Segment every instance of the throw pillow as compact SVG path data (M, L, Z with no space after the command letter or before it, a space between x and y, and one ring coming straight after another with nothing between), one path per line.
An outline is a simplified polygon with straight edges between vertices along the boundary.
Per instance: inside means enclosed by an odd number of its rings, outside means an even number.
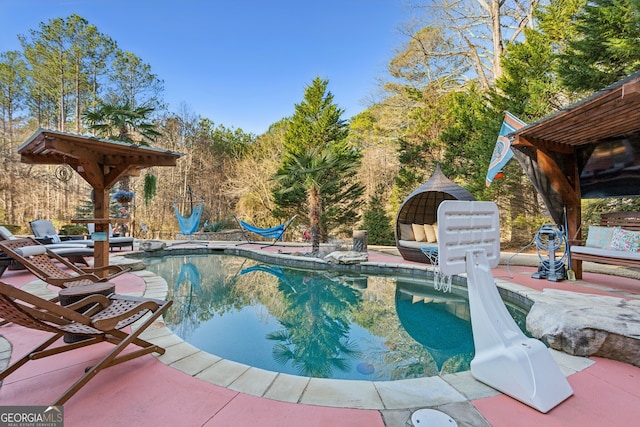
M426 237L426 241L429 243L434 243L437 241L437 237L435 232L433 226L428 224L424 224L424 228Z
M58 234L52 234L50 235L45 235L45 238L50 238L53 244L54 243L61 243L61 240Z
M593 226L589 226L588 234L586 242L586 246L604 249L611 249L611 242L615 229L620 227L613 227L595 226L591 225Z
M412 228L415 239L415 241L419 242L423 242L426 241L426 238L424 226L421 224L412 224Z
M400 232L400 240L412 241L415 240L411 224L405 224L401 223L399 224Z
M616 250L631 252L637 252L640 248L640 232L633 231L624 229L617 226L613 233L613 236L611 240L611 249Z
M17 238L5 227L3 226L0 226L0 237L4 240L13 240Z

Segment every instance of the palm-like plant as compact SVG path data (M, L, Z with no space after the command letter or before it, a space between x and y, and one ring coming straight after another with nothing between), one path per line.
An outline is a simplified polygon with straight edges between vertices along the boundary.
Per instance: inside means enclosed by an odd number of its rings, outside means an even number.
M140 107L134 108L128 100L118 104L111 104L103 103L93 111L87 112L83 116L90 130L94 131L97 135L104 138L132 143L139 145L149 146L149 141L153 141L162 134L156 130L154 124L148 120L155 109L151 107ZM145 203L155 194L155 179L149 180L145 177ZM130 178L126 176L120 180L120 190L129 191ZM152 181L153 185L147 184L147 181ZM139 138L133 138L137 134Z
M148 140L152 141L161 134L155 129L155 125L148 120L155 108L150 107L141 107L133 108L127 100L119 104L102 104L95 110L84 114L84 118L88 124L89 129L96 132L97 135L104 138L134 143L141 145L149 145ZM140 134L140 138L134 140L134 133Z
M295 293L287 283L281 281L279 287L284 297L283 302L287 308L279 319L282 329L268 334L267 338L276 342L273 351L274 360L284 365L290 362L292 366L297 368L301 375L317 377L328 377L334 369L348 372L351 360L359 358L357 346L349 339L350 315L360 300L360 291L345 284L330 281L320 274L300 272L300 277L291 277L296 284Z
M347 140L349 129L347 123L340 118L343 112L333 101L333 95L327 91L328 81L316 78L305 91L304 100L295 106L296 112L289 120L284 138L284 154L281 161L281 165L276 173L276 185L274 189L274 202L277 207L273 214L280 217L308 212L312 238L312 249L317 255L321 241L326 242L330 232L346 230L358 220L358 210L362 203L363 186L358 182L357 175L361 157L361 151Z
M319 253L320 243L323 230L321 222L324 208L322 189L323 185L328 186L332 181L341 179L341 174L336 172L348 167L342 159L336 156L332 150L317 146L308 148L296 154L288 153L285 160L286 166L279 171L275 179L284 185L279 191L283 194L300 190L302 188L306 194L308 206L308 215L312 245L312 252L315 256Z

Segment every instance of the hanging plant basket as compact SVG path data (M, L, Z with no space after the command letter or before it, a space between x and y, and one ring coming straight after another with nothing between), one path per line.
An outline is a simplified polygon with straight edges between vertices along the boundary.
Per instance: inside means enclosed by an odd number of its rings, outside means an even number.
M134 196L134 193L130 191L122 190L118 190L112 197L113 200L115 200L120 203L128 203L132 201Z

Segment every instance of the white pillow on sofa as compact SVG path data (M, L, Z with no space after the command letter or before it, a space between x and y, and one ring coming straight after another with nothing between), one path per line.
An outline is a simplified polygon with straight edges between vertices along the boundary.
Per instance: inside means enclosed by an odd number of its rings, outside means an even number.
M412 228L415 240L415 241L419 242L423 242L426 241L426 236L424 226L421 224L412 224Z
M410 224L405 224L401 223L399 224L400 234L400 240L412 241L416 241L413 233L412 225Z
M611 240L611 249L629 252L638 252L640 248L640 232L633 231L624 229L617 226L613 233Z
M613 227L597 226L591 225L588 230L588 234L586 242L586 246L604 249L611 249L611 243L614 232L615 229L620 227Z
M437 236L433 226L429 224L424 224L424 228L426 237L426 241L429 243L433 243L437 242Z

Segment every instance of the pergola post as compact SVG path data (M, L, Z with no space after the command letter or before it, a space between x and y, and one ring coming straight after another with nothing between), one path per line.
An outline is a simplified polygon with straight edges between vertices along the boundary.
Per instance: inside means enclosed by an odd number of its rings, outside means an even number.
M553 207L557 217L562 208L566 209L567 221L567 233L570 245L582 244L583 229L582 231L581 199L584 195L581 191L579 168L586 165L579 165L578 155L583 162L585 153L590 154L600 143L632 137L637 138L640 133L640 70L633 74L570 106L562 109L536 122L518 129L507 137L514 139L512 146L522 146L527 155L546 177L562 201L562 206L556 203ZM595 197L637 196L639 191L631 189L629 193L622 193L615 187ZM582 261L572 259L571 266L577 279L582 278ZM612 178L602 177L611 181L614 186Z
M94 240L94 267L103 267L109 265L109 241L108 224L101 221L96 221L94 231L106 234L106 239L102 240ZM94 218L100 219L109 218L109 188L103 188L94 188ZM101 272L103 277L106 277L108 271Z
M578 245L582 244L581 215L581 209L580 200L575 204L567 204L567 235L569 239L569 245ZM582 279L582 260L571 259L571 264L569 268L574 271L576 279Z
M125 175L137 176L141 169L153 166L176 166L177 160L184 154L167 150L118 141L113 141L56 131L40 129L17 149L23 163L56 165L63 164L69 165L88 183L92 186L94 194L94 218L71 219L76 223L95 223L95 232L107 234L104 240L94 240L94 267L106 267L109 262L109 224L119 219L109 218L109 192L111 187Z

